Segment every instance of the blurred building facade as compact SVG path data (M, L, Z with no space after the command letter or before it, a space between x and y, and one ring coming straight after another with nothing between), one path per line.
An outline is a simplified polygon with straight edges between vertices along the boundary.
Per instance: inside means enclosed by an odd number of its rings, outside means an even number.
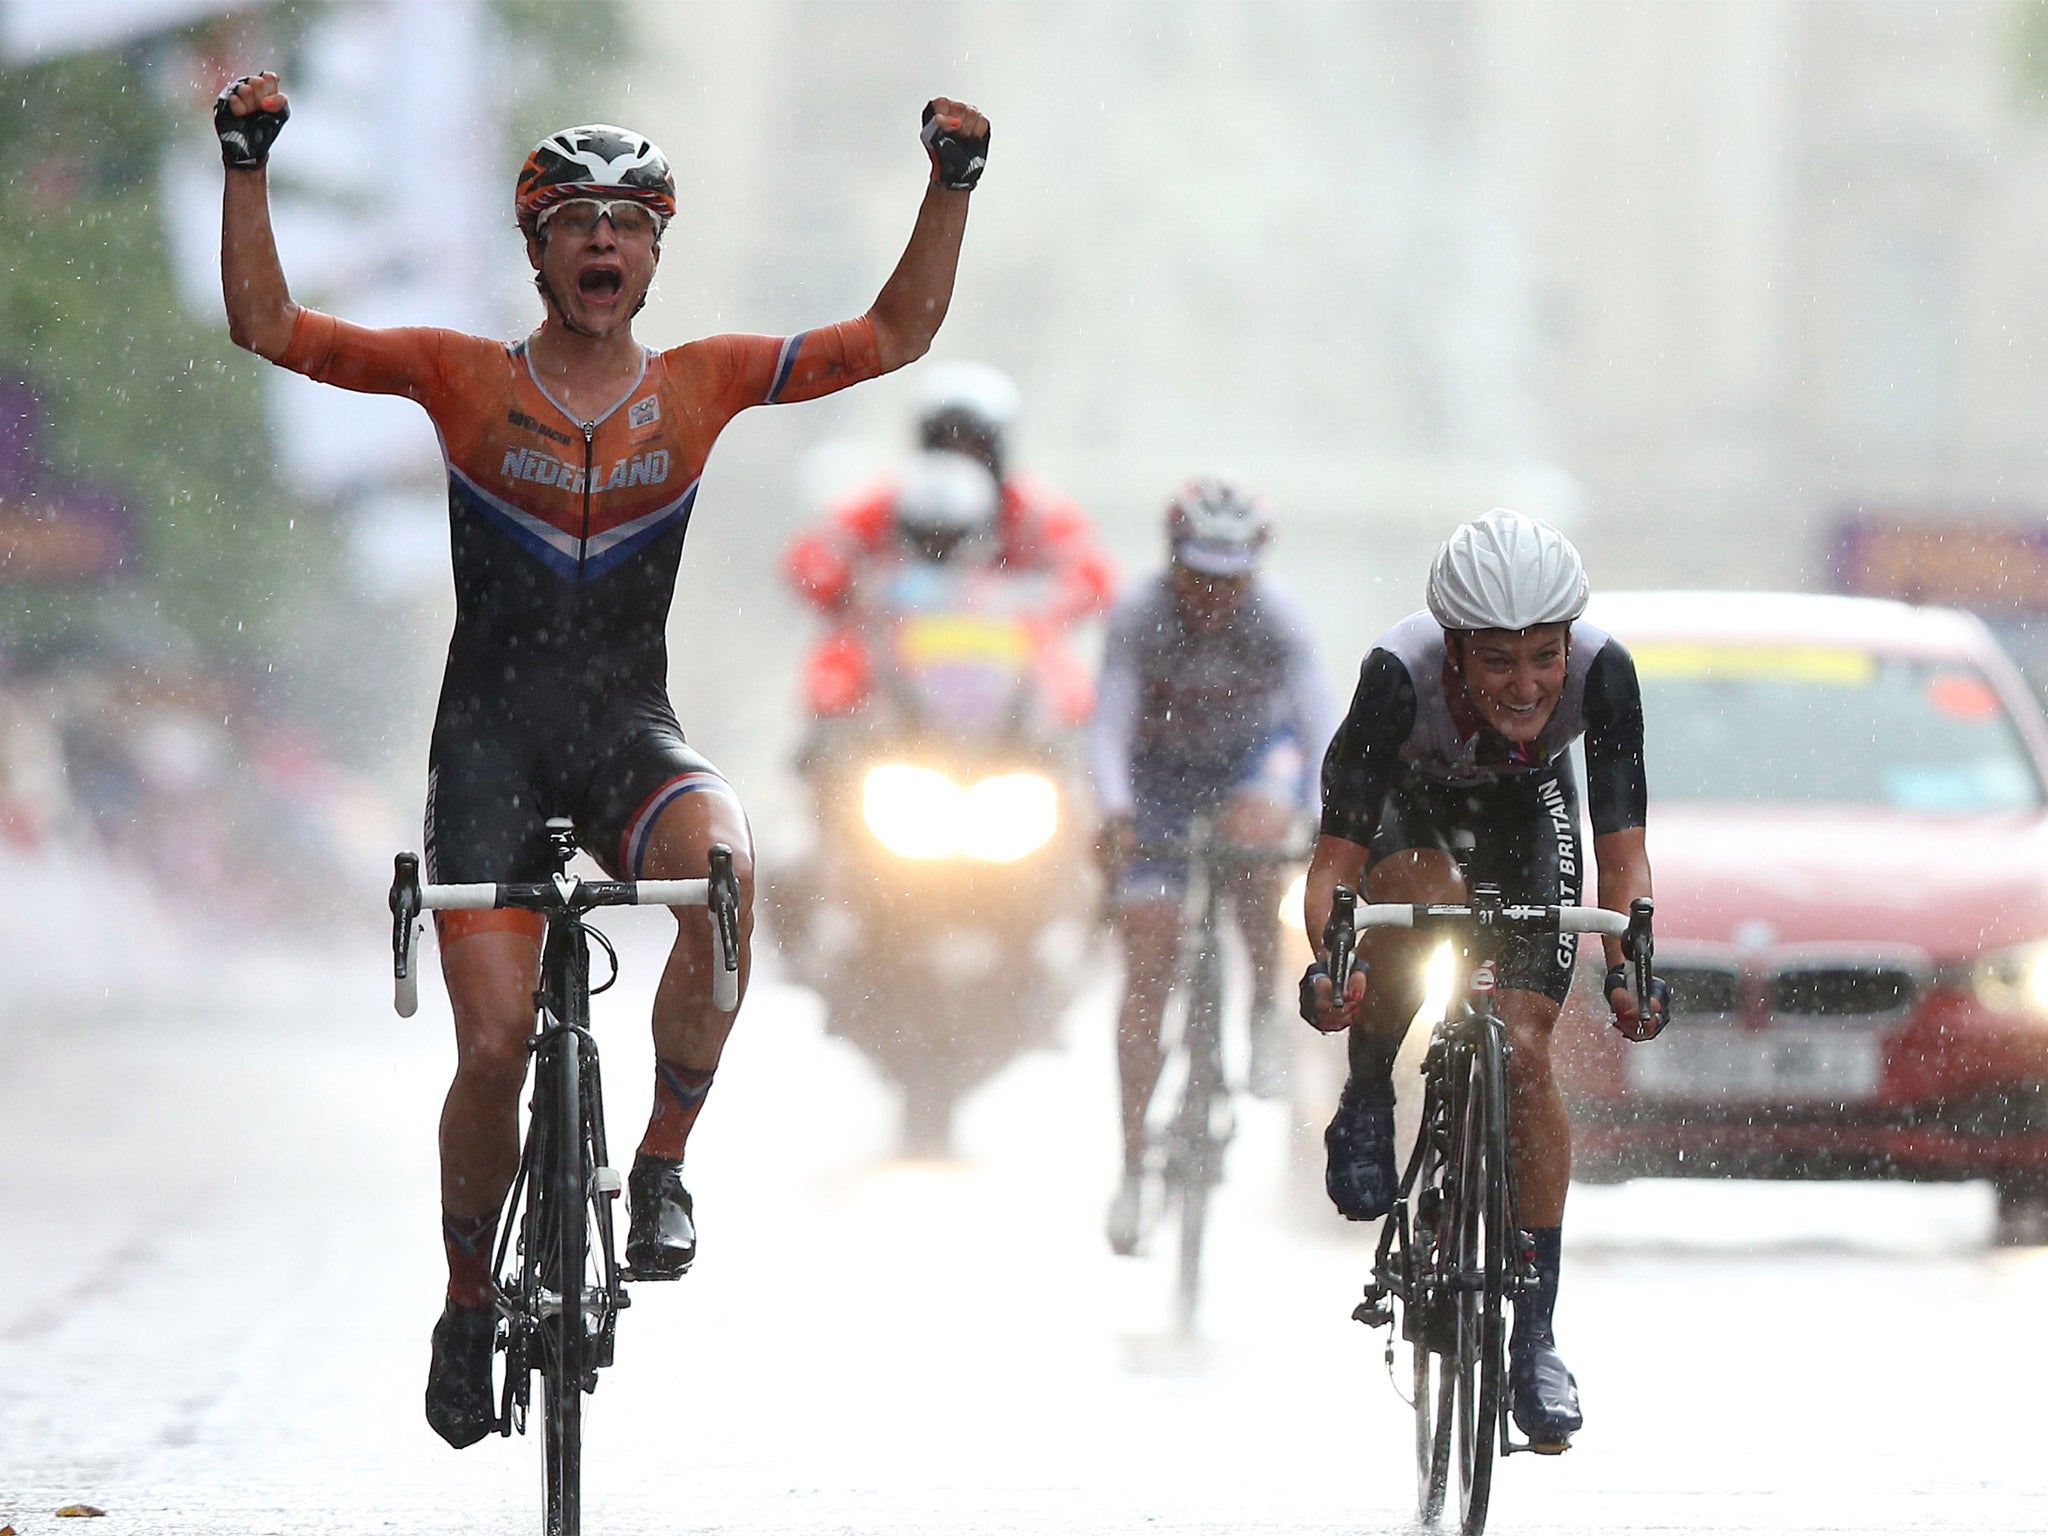
M638 6L640 117L676 145L704 239L669 253L713 309L821 319L864 303L901 238L916 180L900 142L915 101L943 87L981 100L997 123L993 164L943 351L990 354L1026 383L1031 448L1109 517L1148 517L1162 487L1195 464L1226 461L1264 478L1303 519L1435 528L1479 501L1512 499L1617 539L1610 555L1629 580L1801 585L1819 581L1830 519L1856 505L1941 513L2048 507L2048 468L2031 428L2048 353L2048 301L2033 281L2048 126L2027 93L2026 5L1895 0L1745 0L1693 5L1461 0L1438 4L1034 4L837 6L766 0L725 10ZM887 385L846 408L852 422L889 443Z

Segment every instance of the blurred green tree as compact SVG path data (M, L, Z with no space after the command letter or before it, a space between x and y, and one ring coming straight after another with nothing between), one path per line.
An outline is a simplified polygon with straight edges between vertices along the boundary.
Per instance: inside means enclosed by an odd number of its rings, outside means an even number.
M306 606L332 585L340 554L333 519L289 502L278 483L262 398L262 368L231 346L224 326L180 303L157 202L162 145L189 129L190 94L151 77L171 55L162 38L153 44L115 47L0 69L0 196L10 214L0 222L0 387L17 380L36 391L47 427L39 447L56 477L103 486L125 500L136 520L140 551L115 580L54 584L10 575L0 562L0 636L33 637L106 627L180 630L222 661L252 661L288 646ZM575 115L588 75L624 58L629 22L621 0L496 0L490 10L508 40L507 174L537 135ZM290 0L241 16L259 22L269 55L290 64L323 5Z
M115 581L53 586L0 574L8 598L0 623L17 632L46 633L106 621L109 607L157 614L216 654L246 654L276 637L278 615L329 554L308 521L281 515L256 376L236 361L224 329L190 313L177 295L156 203L160 147L174 131L174 103L147 78L153 52L114 48L0 70L0 196L10 215L0 222L0 379L20 380L40 396L47 425L40 447L54 475L103 485L126 501L137 522L141 548Z

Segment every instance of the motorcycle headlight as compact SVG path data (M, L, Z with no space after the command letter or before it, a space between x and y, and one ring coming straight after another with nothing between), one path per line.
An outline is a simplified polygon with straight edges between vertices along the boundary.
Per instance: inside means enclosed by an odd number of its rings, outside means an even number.
M907 859L936 860L958 854L990 862L1012 862L1027 857L1049 843L1058 829L1059 793L1052 781L1036 773L1020 772L992 776L964 789L939 770L908 764L881 764L869 770L862 783L862 814L868 829L890 852Z
M1013 862L1032 854L1052 840L1058 828L1059 794L1053 782L1037 773L1017 772L985 778L967 791L959 810L958 847L968 856L992 862Z
M1992 1010L2030 1014L2048 1024L2048 941L2037 941L1994 952L1980 958L1970 970L1971 989L1980 1003Z
M957 849L956 825L963 792L945 775L933 769L907 764L881 764L869 770L862 782L862 814L867 827L888 850L903 858L926 860L947 857Z

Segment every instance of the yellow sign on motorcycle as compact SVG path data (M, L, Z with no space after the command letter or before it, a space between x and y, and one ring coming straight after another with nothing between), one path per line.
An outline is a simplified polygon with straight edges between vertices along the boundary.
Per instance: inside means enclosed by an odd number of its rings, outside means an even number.
M1029 667L1034 649L1029 628L1017 618L956 612L914 616L903 620L898 633L898 651L904 665L915 668L973 661L997 665L1013 671Z

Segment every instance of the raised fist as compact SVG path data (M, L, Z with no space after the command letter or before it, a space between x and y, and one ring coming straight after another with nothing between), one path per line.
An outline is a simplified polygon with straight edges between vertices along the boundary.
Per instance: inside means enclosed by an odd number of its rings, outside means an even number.
M931 160L933 181L950 190L971 190L978 183L986 163L990 134L989 121L974 107L945 98L933 98L923 109L921 139Z
M255 169L266 165L269 149L289 116L288 100L279 90L279 76L269 71L241 78L222 90L214 105L214 128L222 146L223 164L232 169Z

